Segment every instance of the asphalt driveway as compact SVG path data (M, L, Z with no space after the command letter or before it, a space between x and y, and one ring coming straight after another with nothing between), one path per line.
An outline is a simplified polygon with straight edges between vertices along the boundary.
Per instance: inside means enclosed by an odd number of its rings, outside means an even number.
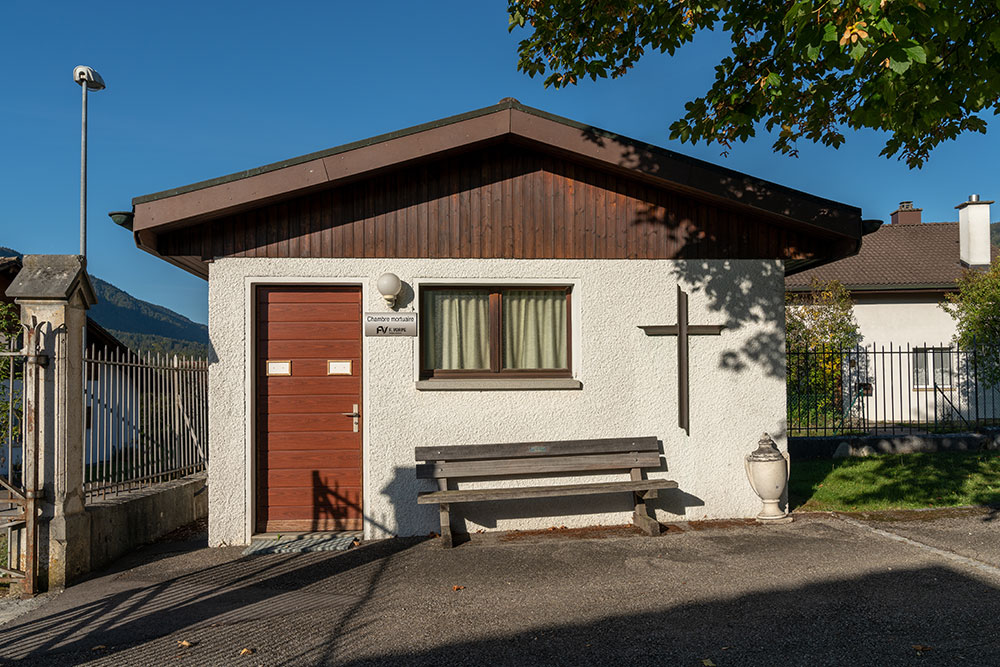
M890 515L842 519L825 515L804 516L785 526L686 524L657 538L647 538L626 529L478 535L453 550L442 550L428 540L400 539L367 544L346 552L240 557L241 549L205 549L204 538L152 545L119 563L116 568L54 596L0 629L0 663L93 665L512 664L842 665L997 664L1000 648L995 622L1000 615L1000 515L984 509L910 520Z

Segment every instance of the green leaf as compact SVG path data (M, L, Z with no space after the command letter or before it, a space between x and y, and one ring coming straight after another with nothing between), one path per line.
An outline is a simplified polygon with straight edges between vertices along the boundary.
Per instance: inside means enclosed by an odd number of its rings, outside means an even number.
M926 64L926 53L923 47L915 45L904 48L904 52L909 56L911 60L922 64Z
M914 168L922 165L935 147L966 132L981 131L982 124L969 118L1000 110L1000 17L990 14L1000 0L944 2L940 0L790 0L785 3L724 2L697 0L669 3L579 0L507 0L510 26L522 26L528 35L518 42L517 69L559 90L574 81L625 76L647 53L674 53L708 30L729 36L732 51L717 61L709 87L670 129L676 139L691 142L720 142L725 149L765 127L794 127L794 136L775 143L773 149L794 154L793 139L803 138L833 146L843 144L844 136L835 128L870 129L886 134L883 155L895 157ZM907 74L914 64L921 65L919 77ZM856 41L839 44L846 30Z
M910 65L910 61L900 61L890 57L889 61L889 65L890 69L898 74L903 74L909 69Z

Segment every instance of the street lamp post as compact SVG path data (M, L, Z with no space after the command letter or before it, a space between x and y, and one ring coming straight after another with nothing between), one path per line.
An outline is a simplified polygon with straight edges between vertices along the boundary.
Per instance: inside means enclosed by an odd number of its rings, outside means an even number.
M80 203L80 255L86 258L86 250L87 246L86 235L87 176L87 106L88 90L98 91L105 88L105 84L101 76L92 68L85 66L76 66L73 71L73 79L82 87L82 120L81 143L81 180Z

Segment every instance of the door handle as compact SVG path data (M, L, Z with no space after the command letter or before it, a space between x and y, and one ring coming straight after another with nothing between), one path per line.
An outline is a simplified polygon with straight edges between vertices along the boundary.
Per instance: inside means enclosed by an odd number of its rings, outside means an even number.
M340 414L344 416L348 416L353 418L353 432L357 433L359 430L359 421L360 415L358 411L358 404L353 404L353 412L341 412Z

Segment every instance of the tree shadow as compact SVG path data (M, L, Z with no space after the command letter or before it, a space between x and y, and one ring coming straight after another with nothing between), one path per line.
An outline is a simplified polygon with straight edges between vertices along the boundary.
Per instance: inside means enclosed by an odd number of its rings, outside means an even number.
M945 507L961 505L1000 506L1000 486L987 482L1000 476L1000 456L994 453L937 452L932 454L908 454L793 462L789 485L790 508L808 508L809 501L815 498L825 508L847 511L860 507L865 508L875 504L886 507L915 506ZM978 475L987 481L975 486L972 481ZM997 513L992 509L989 521Z
M497 613L487 613L482 620L471 614L461 632L443 628L416 647L387 637L363 657L348 659L358 631L330 637L325 646L282 660L279 664L413 665L466 664L542 665L557 664L712 664L727 665L794 664L866 664L911 665L919 662L993 664L998 646L993 636L992 615L1000 610L1000 597L995 586L944 567L931 566L834 579L703 601L659 603L648 601L649 611L607 613L590 622L559 622L557 614L535 616L523 623L503 616L512 626L529 628L516 631L496 631ZM527 609L559 607L552 603L539 604L525 603ZM418 628L435 622L413 619ZM967 604L974 598L987 608Z
M160 550L123 561L99 576L119 574L114 580L138 579L138 585L105 595L81 604L6 625L0 639L0 656L11 659L41 659L46 665L61 662L56 656L76 654L107 658L118 650L181 630L265 618L275 618L316 608L334 609L347 624L372 597L381 577L397 555L419 544L427 538L400 538L368 544L342 552L244 556L211 566L199 568L197 552L219 552L205 548L205 539L185 543L180 549ZM194 564L181 574L146 584L144 578L157 579L155 572L178 560ZM351 594L319 593L315 590L336 577L350 586ZM76 664L79 658L71 656L65 664ZM92 652L98 643L102 649L98 655Z

